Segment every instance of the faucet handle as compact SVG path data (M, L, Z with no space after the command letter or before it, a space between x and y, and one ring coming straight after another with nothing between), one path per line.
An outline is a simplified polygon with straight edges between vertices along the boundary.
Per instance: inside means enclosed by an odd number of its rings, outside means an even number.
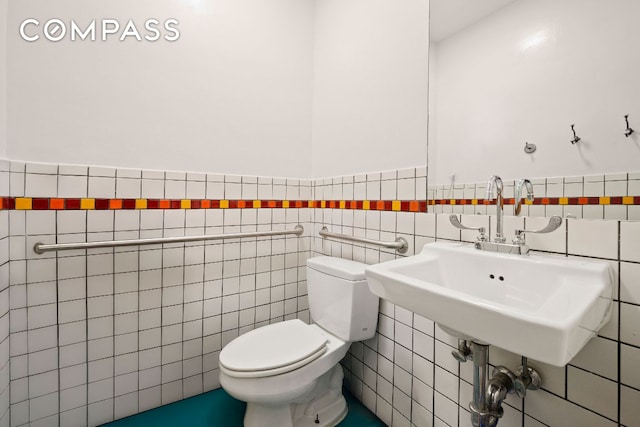
M523 235L526 233L533 233L540 234L549 233L554 231L559 228L562 223L562 218L559 216L551 216L547 225L541 229L535 230L515 230L515 234L516 236L514 240L514 244L524 244L524 239Z
M483 227L471 227L463 225L461 223L456 214L450 214L449 219L450 223L455 227L462 230L475 230L479 231L480 234L477 239L479 241L487 241L487 238L485 232L485 228Z

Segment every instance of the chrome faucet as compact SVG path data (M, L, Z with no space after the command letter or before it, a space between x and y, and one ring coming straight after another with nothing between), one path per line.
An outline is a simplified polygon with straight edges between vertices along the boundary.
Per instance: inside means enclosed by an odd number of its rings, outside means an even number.
M502 220L503 212L503 204L504 204L502 192L503 192L503 181L498 175L492 175L487 184L485 199L488 200L493 200L494 186L496 191L496 197L495 197L497 209L496 216L496 228L497 228L494 240L495 243L505 243L506 239L503 233L503 224Z
M480 233L475 242L474 247L479 250L489 251L508 254L528 255L530 249L526 243L525 238L525 233L548 233L558 229L562 222L562 218L557 216L551 217L548 224L544 228L537 230L515 230L516 236L512 243L506 243L506 239L503 232L503 216L504 202L503 193L504 187L502 179L496 175L492 175L487 183L485 200L490 201L495 199L497 211L496 212L496 233L492 243L486 236L484 227L471 227L462 225L456 215L450 215L449 220L454 227L465 230L476 230ZM522 203L522 190L524 186L527 191L527 200L533 201L534 197L532 183L527 179L521 179L518 183L515 192L515 203L514 212L517 216L520 212ZM459 353L462 354L462 348Z
M522 190L523 186L526 187L527 193L526 199L529 201L534 201L534 196L533 187L531 181L528 179L520 179L516 186L515 193L514 211L514 215L517 216L520 214L522 206Z

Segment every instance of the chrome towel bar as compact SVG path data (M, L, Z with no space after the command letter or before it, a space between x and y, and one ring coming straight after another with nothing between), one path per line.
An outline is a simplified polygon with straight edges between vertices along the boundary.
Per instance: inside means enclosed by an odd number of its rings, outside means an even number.
M375 240L349 235L333 233L328 231L327 227L322 227L321 232L320 230L319 235L326 238L330 238L339 239L358 242L375 245L387 248L395 249L402 254L407 252L409 247L407 240L401 237L396 238L396 240L392 242L388 242Z
M34 245L34 251L39 254L52 251L87 249L144 245L174 243L192 242L241 238L274 236L287 235L294 235L299 236L304 232L304 228L298 224L293 230L275 231L253 232L236 233L213 235L187 236L175 237L153 238L128 240L110 241L104 241L77 243L47 244L39 242Z

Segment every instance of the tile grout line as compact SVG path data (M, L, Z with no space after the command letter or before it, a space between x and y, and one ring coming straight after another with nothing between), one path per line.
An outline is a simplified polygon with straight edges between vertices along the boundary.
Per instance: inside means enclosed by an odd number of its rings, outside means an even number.
M160 394L160 404L162 405L164 400L163 397L163 373L165 369L164 364L164 357L163 353L164 341L164 336L163 332L164 326L164 300L165 278L164 259L165 245L161 245L160 250L160 268L161 272L160 283L160 323L159 327L160 331L160 375L158 383ZM162 236L166 237L167 225L166 211L162 210ZM167 172L165 171L163 175L164 176L163 183L163 194L166 198L167 176Z
M621 369L622 359L621 354L622 346L621 341L622 317L621 313L622 309L621 280L621 240L622 236L621 231L621 221L617 221L617 233L618 237L617 242L618 264L617 286L618 292L618 301L617 303L618 307L617 350L617 416L618 426L621 426L622 418L621 420L622 410L621 400L622 388L622 378Z
M185 393L184 369L185 361L184 355L185 351L185 338L184 334L186 321L185 316L185 305L184 301L185 297L185 291L186 265L186 261L187 243L181 244L182 250L182 293L181 314L182 318L181 331L181 364L180 368L181 374L181 399L184 399ZM187 236L187 211L185 208L184 213L182 235ZM185 180L184 184L185 198L186 200L188 180L185 173Z
M85 272L84 276L85 288L84 302L85 302L85 352L84 358L85 366L85 380L86 384L85 391L85 413L87 425L89 425L89 348L89 310L88 301L89 291L88 250L84 250L85 262L84 261ZM89 214L88 212L84 215L85 223L85 241L88 241L89 233ZM86 189L88 195L89 181L89 171L87 167L87 172Z
M116 248L112 248L112 278L111 283L112 321L112 341L111 345L112 349L111 375L112 387L112 421L116 416L116 340L116 295L115 291L116 269ZM116 229L116 212L114 212L112 221L113 239L115 240L117 232ZM114 195L117 195L118 191L117 178L114 178Z
M202 298L200 306L201 312L200 316L201 320L201 341L200 345L201 351L201 379L203 391L206 390L205 381L205 338L204 331L205 315L204 311L206 279L205 272L207 246L206 242L203 242L202 255L203 268L202 271L202 290L201 294ZM203 228L206 235L207 228L207 217L206 212L203 215ZM208 180L205 178L204 185L204 194L206 198L208 190Z

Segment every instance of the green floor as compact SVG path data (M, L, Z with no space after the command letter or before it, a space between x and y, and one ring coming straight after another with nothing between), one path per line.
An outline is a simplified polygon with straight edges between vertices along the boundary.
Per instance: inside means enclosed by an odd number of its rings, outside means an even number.
M154 409L103 425L110 427L140 427L144 426L165 427L185 426L194 427L242 427L242 421L245 407L245 403L237 400L230 396L221 388L213 391ZM345 419L338 425L342 427L385 427L384 423L377 418L349 393L345 390L345 396L348 405L349 411Z

